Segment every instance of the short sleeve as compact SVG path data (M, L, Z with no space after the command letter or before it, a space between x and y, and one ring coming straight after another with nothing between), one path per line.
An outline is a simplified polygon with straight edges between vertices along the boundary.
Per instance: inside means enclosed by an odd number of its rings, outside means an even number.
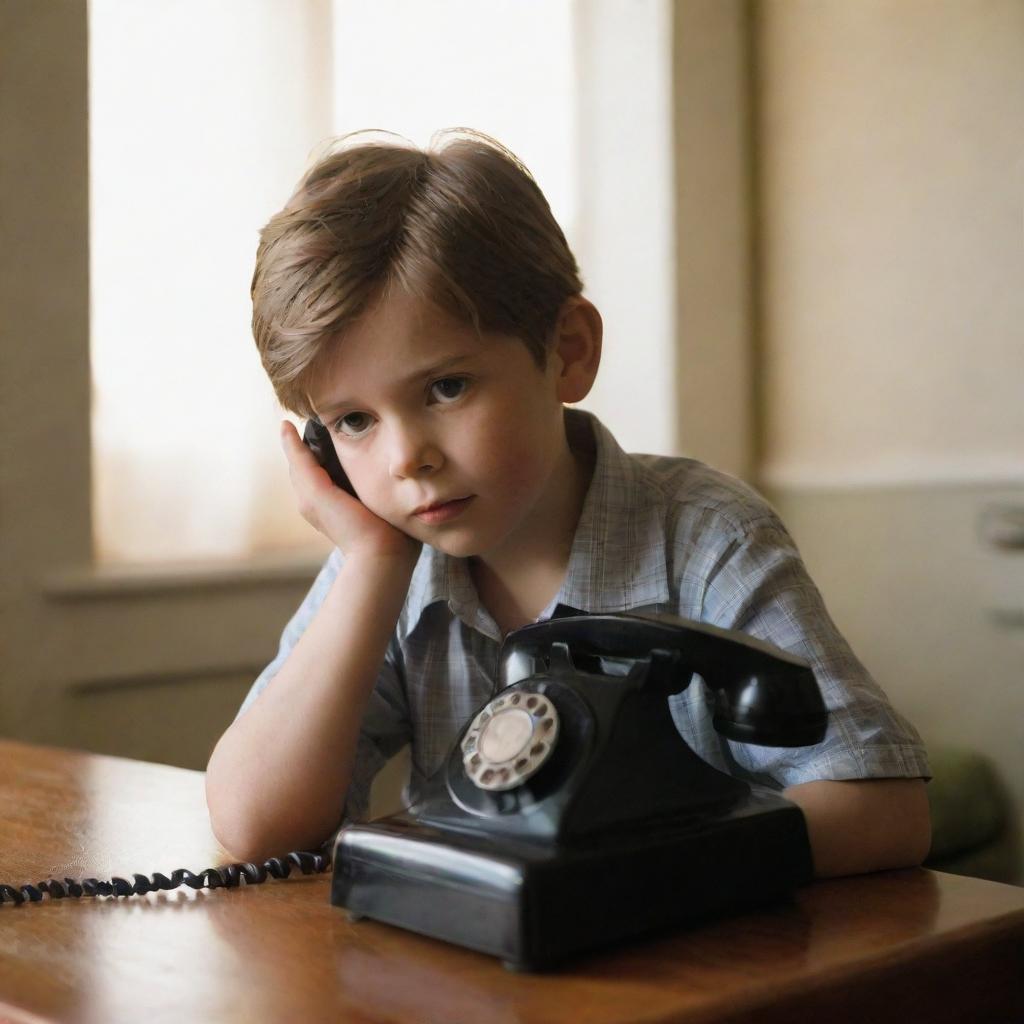
M368 815L370 789L373 779L386 762L410 741L411 735L400 648L394 636L389 644L381 670L364 713L357 745L352 778L343 808L339 808L339 823L363 819ZM343 563L343 556L336 548L325 562L300 606L284 628L276 655L255 680L237 714L235 721L246 712L279 670L321 607Z
M235 721L245 713L279 670L319 609L340 569L343 560L339 551L335 549L322 566L310 589L297 610L284 628L275 657L262 671L252 685L236 715Z
M809 661L830 715L825 739L814 747L772 748L724 740L734 761L747 771L783 787L811 781L891 777L929 778L930 771L924 746L914 727L893 708L882 690L858 660L828 614L823 599L808 574L792 539L778 518L771 511L742 532L726 535L705 587L702 618L713 625L744 632Z

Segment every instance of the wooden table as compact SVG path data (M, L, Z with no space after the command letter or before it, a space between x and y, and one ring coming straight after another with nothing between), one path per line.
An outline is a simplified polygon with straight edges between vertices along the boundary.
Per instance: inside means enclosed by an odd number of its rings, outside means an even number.
M175 1022L414 1022L418 1024L616 1024L620 1022L777 1021L1024 1021L1024 889L917 869L820 883L802 889L794 903L693 928L580 960L568 969L545 975L512 974L491 958L370 921L354 923L329 903L329 875L273 880L253 888L166 892L121 898L69 899L0 907L0 1021ZM0 882L18 885L51 877L122 876L187 867L197 871L227 861L208 828L201 772L0 740Z

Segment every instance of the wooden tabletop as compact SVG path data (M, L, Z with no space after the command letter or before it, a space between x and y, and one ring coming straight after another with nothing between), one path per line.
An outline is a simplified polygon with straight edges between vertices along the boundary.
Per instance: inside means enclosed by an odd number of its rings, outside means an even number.
M124 898L104 897L0 906L0 1021L177 1022L335 1021L494 1024L731 1021L941 1021L1024 1020L1024 889L917 869L818 883L803 889L793 903L677 932L576 961L565 970L543 975L512 974L489 957L369 921L354 923L329 903L329 875L273 880L252 888L164 892ZM49 878L130 876L187 867L195 871L228 861L209 831L201 772L0 740L0 819L3 823L0 882L17 885Z

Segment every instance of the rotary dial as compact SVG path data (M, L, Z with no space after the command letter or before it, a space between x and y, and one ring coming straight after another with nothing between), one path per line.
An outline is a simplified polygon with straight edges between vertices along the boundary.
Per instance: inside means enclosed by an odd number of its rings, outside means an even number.
M533 776L551 755L557 739L559 726L557 711L549 699L541 694L519 690L513 693L499 696L490 702L475 717L462 741L461 747L467 776L479 788L492 791L510 790Z

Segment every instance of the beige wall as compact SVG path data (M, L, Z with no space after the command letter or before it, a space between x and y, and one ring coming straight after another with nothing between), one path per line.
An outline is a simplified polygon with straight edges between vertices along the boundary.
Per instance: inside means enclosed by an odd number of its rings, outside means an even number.
M0 257L0 441L1 445L0 601L2 605L3 670L0 712L4 732L28 735L45 731L55 697L42 673L48 621L39 578L46 568L86 557L90 548L88 344L88 211L85 4L37 4L26 0L0 5L0 37L4 42L0 89L0 130L5 156L0 163L0 200L4 208L4 234Z
M753 293L756 269L751 259L753 219L753 180L750 91L749 5L739 0L688 0L674 4L675 203L676 207L676 450L746 479L752 476L756 454L753 324Z
M772 0L759 6L759 179L763 210L763 478L781 485L864 484L1024 478L1024 4L1019 0Z
M585 291L603 315L605 340L599 375L582 405L611 425L626 451L664 451L672 446L676 435L674 374L676 334L672 296L675 274L674 190L672 156L672 6L669 0L642 0L624 5L619 0L590 0L572 3L573 53L565 56L575 64L574 184L578 192L575 230L570 240L580 262Z
M992 505L1024 506L1024 7L1020 0L767 0L756 7L758 174L762 439L761 481L787 520L840 626L901 709L917 723L931 744L954 743L990 753L1013 793L1019 815L1024 806L1024 551L1001 551L982 539L981 519Z

